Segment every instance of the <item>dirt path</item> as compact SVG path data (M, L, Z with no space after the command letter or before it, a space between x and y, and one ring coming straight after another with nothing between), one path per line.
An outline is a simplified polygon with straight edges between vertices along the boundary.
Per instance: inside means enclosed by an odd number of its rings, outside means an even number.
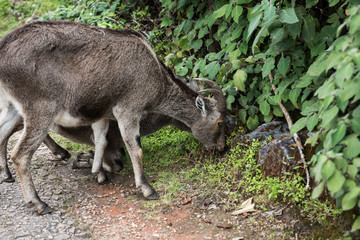
M174 203L167 203L161 199L156 202L144 201L140 193L135 190L133 177L123 173L110 175L111 184L99 186L92 177L89 169L72 170L69 161L63 161L54 156L43 146L35 154L32 165L33 178L41 198L56 210L52 213L44 216L39 216L32 211L34 209L25 207L17 175L15 183L0 183L0 240L15 239L96 239L188 239L295 239L296 235L301 236L301 232L297 233L294 229L296 221L282 209L280 218L276 217L276 211L263 212L259 211L248 215L233 216L222 209L221 204L209 199L199 199L195 196L191 196L191 200L184 204L184 196L178 196ZM11 171L15 173L11 161L10 163Z

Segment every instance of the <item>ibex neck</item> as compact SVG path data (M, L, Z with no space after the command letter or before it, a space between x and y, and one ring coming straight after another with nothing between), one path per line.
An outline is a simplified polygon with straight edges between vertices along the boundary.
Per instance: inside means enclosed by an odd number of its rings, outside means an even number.
M157 111L162 114L173 118L180 121L190 127L201 117L201 113L199 109L196 108L195 101L197 96L197 93L190 89L184 84L184 86L180 85L183 83L172 82L167 86L166 94L163 99Z

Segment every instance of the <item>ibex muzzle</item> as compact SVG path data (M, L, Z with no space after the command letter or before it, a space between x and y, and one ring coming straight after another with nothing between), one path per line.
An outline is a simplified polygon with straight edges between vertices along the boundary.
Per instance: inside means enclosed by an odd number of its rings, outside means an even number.
M100 173L102 159L107 143L106 136L110 120L116 120L133 165L136 187L140 188L147 199L158 198L157 192L147 183L142 166L142 149L139 143L140 133L140 122L143 116L149 113L158 113L180 121L190 128L192 133L208 148L216 147L221 151L224 147L225 100L220 90L209 80L204 80L214 88L207 91L213 94L214 98L203 97L191 89L183 82L176 79L172 72L159 61L149 45L140 34L130 31L117 31L104 29L67 21L56 21L52 22L39 22L25 25L11 32L0 40L0 102L2 110L13 106L24 121L24 130L11 155L15 167L18 172L25 201L34 205L40 214L52 211L38 196L32 181L29 168L32 156L43 140L53 124L68 127L76 127L90 124L94 132L95 154L92 173ZM16 127L16 122L5 116L6 124L0 123L0 130L6 136ZM1 135L0 140L5 141Z

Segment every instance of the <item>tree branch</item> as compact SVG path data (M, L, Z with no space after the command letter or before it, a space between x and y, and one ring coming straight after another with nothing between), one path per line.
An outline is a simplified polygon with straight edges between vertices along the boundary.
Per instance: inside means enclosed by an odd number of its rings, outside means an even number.
M306 185L306 189L309 189L310 185L310 177L309 172L303 151L302 152L303 148L300 139L297 133L293 134L293 136L296 143L298 150L300 154L301 162L303 163L306 175L307 182ZM293 123L290 116L288 111L286 109L281 102L278 104L282 111L285 117L289 127L289 130L291 130ZM268 76L271 84L272 90L273 90L275 95L278 94L276 86L273 83L273 77L271 71L270 72ZM264 57L263 61L265 64L266 59Z

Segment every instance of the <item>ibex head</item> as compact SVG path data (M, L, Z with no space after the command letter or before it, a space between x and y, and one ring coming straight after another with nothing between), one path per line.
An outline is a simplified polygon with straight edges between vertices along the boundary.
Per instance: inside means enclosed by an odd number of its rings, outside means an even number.
M219 151L223 151L225 147L225 131L226 109L226 105L225 98L220 87L214 82L210 80L201 78L194 78L193 80L201 81L206 83L212 88L198 91L198 93L206 92L212 94L214 98L207 98L200 95L197 97L195 103L197 108L201 111L202 115L202 119L196 123L194 127L191 129L194 136L205 145L206 148L209 149L216 147Z

